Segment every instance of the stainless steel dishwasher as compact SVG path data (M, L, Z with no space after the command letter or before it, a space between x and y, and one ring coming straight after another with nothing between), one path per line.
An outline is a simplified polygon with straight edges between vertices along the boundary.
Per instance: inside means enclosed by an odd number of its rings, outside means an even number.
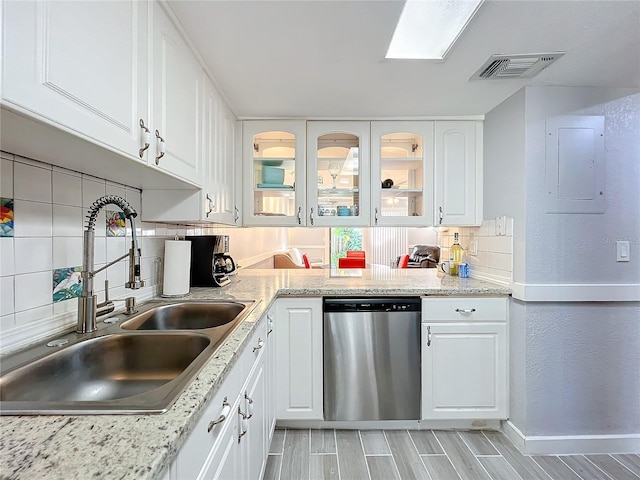
M420 387L421 383L420 348L421 299L417 297L387 297L383 298L325 298L323 307L324 315L324 415L326 421L409 420L418 420L420 416Z

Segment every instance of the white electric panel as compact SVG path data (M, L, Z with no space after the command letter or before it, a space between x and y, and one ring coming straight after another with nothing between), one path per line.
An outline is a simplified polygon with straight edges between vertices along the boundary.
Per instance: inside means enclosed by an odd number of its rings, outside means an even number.
M606 209L604 173L604 116L560 116L548 118L546 122L546 156L545 163L546 213L603 213Z

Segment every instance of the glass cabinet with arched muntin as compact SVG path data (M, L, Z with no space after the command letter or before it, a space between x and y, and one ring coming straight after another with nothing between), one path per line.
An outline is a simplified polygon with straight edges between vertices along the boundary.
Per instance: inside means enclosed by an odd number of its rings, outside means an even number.
M371 154L372 158L371 177L371 226L433 226L434 139L434 121L372 121L371 126Z
M305 121L289 120L243 121L243 159L244 163L243 182L243 225L297 226L305 224L305 143L306 125Z
M359 121L310 121L307 125L307 153L308 169L307 192L307 226L332 226L341 225L365 226L369 224L369 197L370 193L369 176L369 122Z

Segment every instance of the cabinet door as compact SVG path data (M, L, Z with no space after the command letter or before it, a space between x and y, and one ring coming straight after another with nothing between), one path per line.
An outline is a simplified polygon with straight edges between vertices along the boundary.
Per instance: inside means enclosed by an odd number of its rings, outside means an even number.
M217 479L221 480L236 479L243 478L242 474L241 455L240 447L238 441L238 422L232 421L227 427L221 435L220 440L212 454L197 479L202 480ZM178 476L178 478L192 478L190 477L184 477Z
M433 122L377 121L371 123L371 155L372 159L371 180L371 206L372 212L371 225L380 226L427 226L433 224L433 148Z
M369 161L370 123L359 121L344 121L338 122L312 121L307 123L307 157L308 161L307 198L307 225L316 226L369 226L370 198L370 165Z
M213 222L230 225L234 225L235 189L234 158L235 147L234 143L235 127L235 120L211 82L207 81L205 85L204 104L203 166L202 211L202 219Z
M243 126L244 199L244 209L243 224L248 225L263 225L296 226L304 225L305 199L305 121L244 121Z
M277 358L276 354L277 350L276 341L276 325L275 318L276 314L274 305L267 313L267 345L265 365L266 371L267 419L267 433L268 443L269 445L275 429L277 406L277 387L276 383L277 369Z
M481 324L459 323L422 323L422 419L506 419L507 403L507 377L506 373L507 357L507 343L506 324L491 323Z
M248 417L245 421L247 429L240 441L244 467L247 473L241 477L251 480L260 480L267 458L269 445L266 433L267 415L267 409L265 365L265 356L261 355L254 368L244 395L244 402L243 413Z
M321 298L278 299L276 306L277 372L277 382L278 397L277 418L282 420L297 419L323 420L323 401L322 302Z
M197 185L201 184L202 91L205 75L203 70L186 42L158 2L153 2L153 99L152 146L148 154L148 164L190 181Z
M435 121L435 214L436 224L443 225L480 225L482 217L482 121Z
M68 129L94 142L98 142L114 149L132 159L140 160L141 134L140 119L147 123L147 13L145 3L133 1L114 2L110 1L77 2L67 1L43 2L27 1L2 1L3 59L3 74L2 97L3 104L48 123Z

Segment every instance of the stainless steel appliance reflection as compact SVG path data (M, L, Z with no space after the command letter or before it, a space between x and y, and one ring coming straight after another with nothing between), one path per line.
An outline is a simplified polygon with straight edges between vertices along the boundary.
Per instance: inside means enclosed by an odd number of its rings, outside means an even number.
M416 297L389 297L385 298L324 298L324 412L326 421L401 420L418 420L420 416L420 338L421 300Z

